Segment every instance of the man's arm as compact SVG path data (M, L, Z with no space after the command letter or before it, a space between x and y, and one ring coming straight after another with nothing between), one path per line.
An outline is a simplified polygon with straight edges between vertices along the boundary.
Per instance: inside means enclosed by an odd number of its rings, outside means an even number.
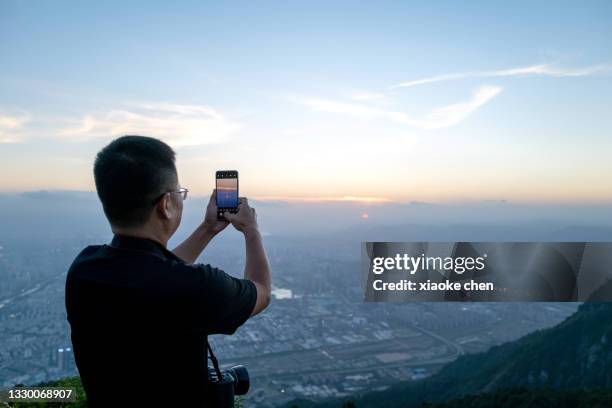
M174 254L188 263L194 263L201 253L216 234L202 222L193 233L172 251Z
M257 216L254 208L250 207L246 198L241 198L238 213L236 214L225 213L225 218L232 223L236 229L240 231L244 234L246 250L246 258L244 274L244 278L250 280L255 284L257 291L257 299L253 310L251 316L258 314L266 308L270 302L271 296L271 270L256 219Z
M194 263L213 237L230 224L226 221L221 221L217 220L216 193L216 189L214 189L208 203L204 220L189 237L172 251L174 254L188 263Z

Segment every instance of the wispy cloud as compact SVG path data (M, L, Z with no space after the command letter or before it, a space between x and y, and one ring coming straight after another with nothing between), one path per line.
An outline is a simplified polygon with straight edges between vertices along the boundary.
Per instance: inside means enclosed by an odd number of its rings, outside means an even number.
M377 92L367 92L363 91L365 92L358 92L354 93L351 95L351 99L358 101L387 101L389 95L385 93Z
M83 114L80 118L76 117L59 117L37 116L33 122L29 113L6 115L0 114L0 143L17 143L40 138L82 141L98 138L111 138L126 134L140 134L161 138L175 147L211 144L226 141L230 135L241 128L240 124L227 118L222 112L209 106L199 105L177 104L162 102L126 103L120 107Z
M382 204L389 203L391 200L382 197L360 196L327 196L313 197L291 196L254 196L253 199L261 201L275 201L298 202L320 203L335 202L362 203L360 204Z
M384 119L411 126L423 129L435 129L447 127L457 124L501 92L503 88L496 86L483 86L475 90L470 100L434 109L422 118L415 118L403 112L380 109L361 104L351 103L333 100L316 98L291 98L294 102L299 103L316 111L320 111L334 113L366 119Z
M389 89L394 89L414 86L438 82L470 78L510 77L517 77L533 75L537 75L557 77L578 77L606 73L612 71L612 65L598 65L575 68L566 68L558 67L553 64L541 64L529 66L489 71L478 71L446 74L418 79L400 83L390 86Z
M240 125L231 121L219 111L208 106L175 104L162 102L146 102L128 105L123 109L112 109L102 112L86 114L77 122L59 132L60 137L71 139L86 139L102 137L107 138L127 134L142 134L162 138L174 146L189 146L216 143L226 140L228 136L239 129Z
M21 131L25 124L30 121L30 115L27 113L23 113L19 115L0 115L0 143L16 143L22 141L23 137Z
M373 102L389 102L394 90L432 83L470 78L486 78L519 77L535 75L557 77L581 77L612 72L612 65L604 64L573 68L560 67L553 64L537 64L529 66L489 71L477 71L445 74L408 81L389 86L386 92L358 92L351 95L351 102L319 98L289 98L294 102L304 105L313 110L334 113L367 119L384 119L423 129L436 129L452 126L460 122L500 93L503 89L498 86L482 86L474 91L470 100L434 109L423 117L416 118L400 111L384 109Z
M501 92L502 88L498 86L482 86L473 93L472 97L469 101L458 103L435 109L425 117L422 127L430 129L448 127L457 124L493 98Z

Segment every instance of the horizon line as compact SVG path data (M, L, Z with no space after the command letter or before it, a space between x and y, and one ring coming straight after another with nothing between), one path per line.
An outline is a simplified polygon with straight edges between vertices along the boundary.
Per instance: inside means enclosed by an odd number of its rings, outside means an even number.
M247 198L252 200L266 203L281 202L297 204L335 204L339 203L352 204L361 204L371 206L394 205L410 205L417 206L421 205L425 206L430 205L463 205L486 204L519 205L559 205L563 206L572 205L591 205L604 206L608 205L612 206L612 198L609 202L604 200L572 201L532 200L488 199L484 198L480 199L467 199L423 200L417 199L407 200L403 200L372 196L354 196L348 195L326 196L255 195L254 195ZM59 189L44 189L18 190L0 190L0 196L5 195L24 195L40 193L56 194L60 193L87 194L98 195L95 190ZM190 198L201 199L210 199L210 194L190 194Z

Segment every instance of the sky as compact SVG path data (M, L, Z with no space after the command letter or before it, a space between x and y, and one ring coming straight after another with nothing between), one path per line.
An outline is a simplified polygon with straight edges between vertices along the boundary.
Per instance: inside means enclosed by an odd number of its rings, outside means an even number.
M317 202L471 202L499 200L522 203L611 203L612 141L612 3L605 1L573 2L303 2L89 2L67 1L39 2L4 0L0 7L0 192L51 190L94 191L92 164L96 153L113 138L125 134L142 134L161 138L176 149L180 183L194 195L208 195L213 188L215 170L238 169L242 194L259 199Z

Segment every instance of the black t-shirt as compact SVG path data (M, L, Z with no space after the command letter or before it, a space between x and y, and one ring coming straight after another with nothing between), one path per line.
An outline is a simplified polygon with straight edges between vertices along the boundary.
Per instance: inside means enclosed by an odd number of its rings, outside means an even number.
M209 265L186 263L158 243L149 240L116 235L109 245L89 246L78 255L69 269L66 284L66 307L76 362L88 398L89 406L164 406L204 406L206 390L207 368L205 342L208 334L231 334L248 319L256 302L256 287L251 281L235 278Z

